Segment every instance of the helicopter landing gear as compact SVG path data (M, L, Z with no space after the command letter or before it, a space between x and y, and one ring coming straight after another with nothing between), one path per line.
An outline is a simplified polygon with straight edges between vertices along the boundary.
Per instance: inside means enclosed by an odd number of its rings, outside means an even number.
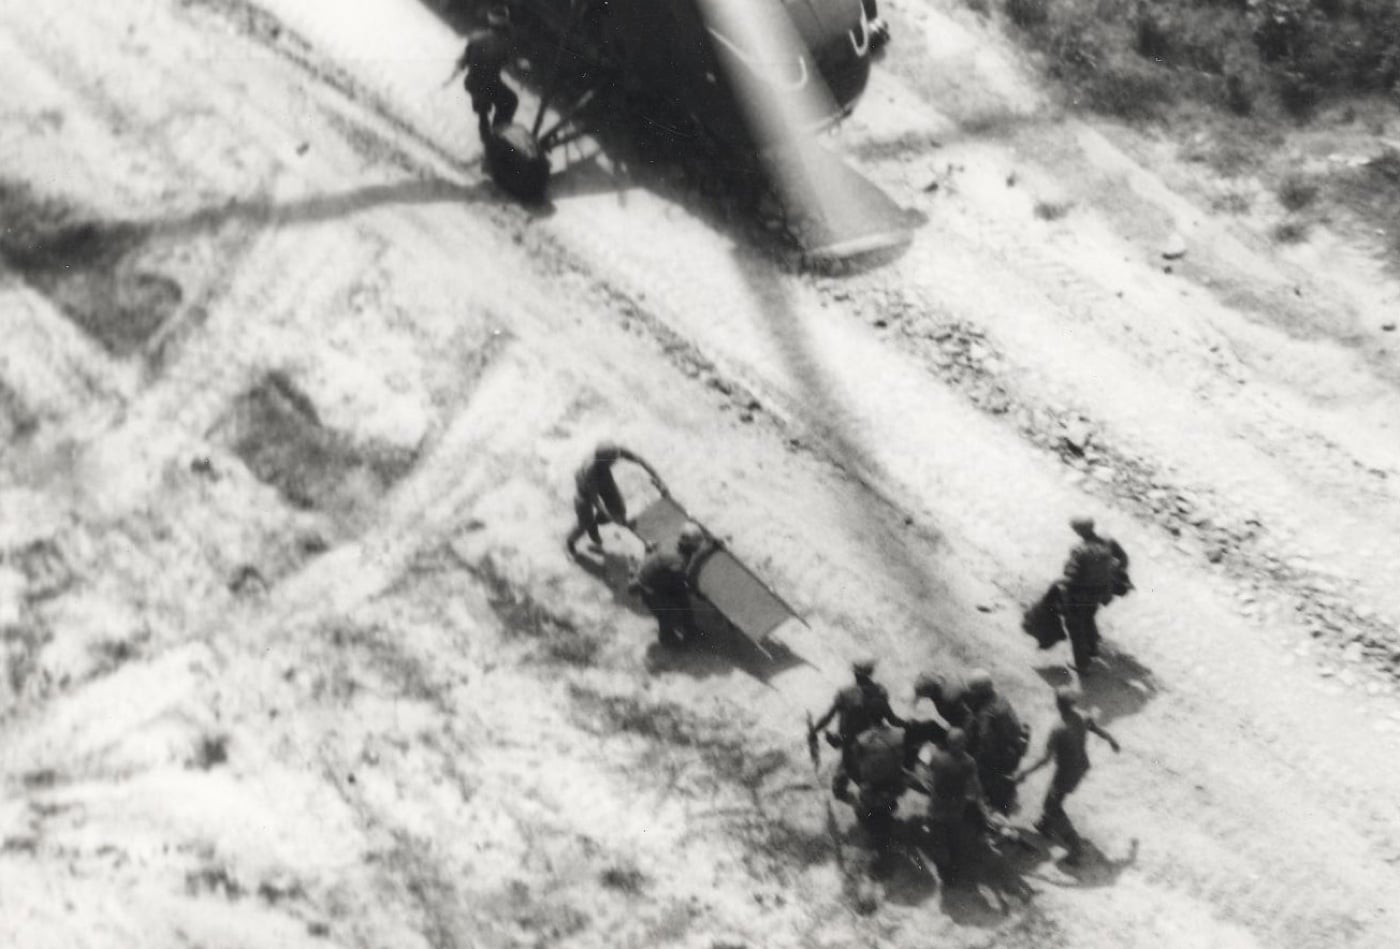
M522 202L537 203L543 200L550 172L547 154L533 134L523 126L514 123L487 130L484 141L487 168L492 178L501 189Z

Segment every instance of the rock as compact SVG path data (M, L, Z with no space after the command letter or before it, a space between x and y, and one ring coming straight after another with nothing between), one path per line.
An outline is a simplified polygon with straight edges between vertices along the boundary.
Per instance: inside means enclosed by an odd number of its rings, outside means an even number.
M1066 444L1078 452L1082 453L1088 445L1091 439L1091 432L1089 426L1080 419L1071 419L1061 423L1062 432L1061 437Z
M1092 478L1102 483L1112 483L1115 479L1116 473L1112 468L1104 466L1096 466L1091 469Z
M1164 259L1171 260L1176 260L1184 257L1187 252L1187 246L1184 237L1179 233L1173 233L1164 244L1161 250L1161 255Z

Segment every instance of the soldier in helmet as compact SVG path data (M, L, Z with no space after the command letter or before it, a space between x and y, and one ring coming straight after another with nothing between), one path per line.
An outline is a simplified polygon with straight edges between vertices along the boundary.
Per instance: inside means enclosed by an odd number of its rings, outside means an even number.
M917 762L919 754L925 745L931 743L939 747L944 746L948 729L965 726L970 716L965 700L966 689L941 674L926 672L917 675L914 684L914 700L927 699L931 701L939 719L923 718L907 720L905 728L905 759L907 767L911 767Z
M833 794L841 801L850 801L850 780L860 778L856 741L865 731L884 722L902 729L905 725L904 721L895 715L890 706L887 691L872 679L876 661L871 658L861 658L852 663L855 684L839 690L830 708L810 727L809 742L835 718L837 722L837 735L827 734L828 743L841 749L842 759L832 782Z
M981 806L983 801L976 763L968 750L968 736L961 728L952 728L947 733L945 747L934 750L927 764L915 768L910 787L930 797L925 825L927 849L945 885L958 882L975 840L987 826Z
M1064 575L1060 585L1062 592L1062 608L1066 632L1071 642L1075 666L1082 677L1088 670L1089 664L1099 651L1099 636L1095 616L1100 606L1105 605L1116 595L1122 595L1132 588L1127 576L1128 555L1116 541L1096 533L1093 518L1081 517L1072 518L1069 525L1081 539L1071 551L1064 568Z
M658 474L645 460L629 450L611 441L600 442L575 473L575 493L574 505L577 522L566 539L566 549L573 557L576 543L586 532L595 547L601 547L602 539L598 529L599 525L610 521L619 524L627 524L627 513L625 504L612 473L612 465L619 460L626 460L637 464L647 472L655 486L664 494L666 490Z
M1023 725L1008 701L998 693L989 673L979 669L969 673L966 688L968 747L977 764L979 781L988 805L1003 815L1010 815L1016 808L1017 787L1014 776L1029 744L1029 728Z
M689 522L682 528L674 545L659 544L649 550L628 589L640 595L644 603L658 620L658 641L665 646L680 645L697 635L691 598L696 573L705 556L716 544L697 523Z
M473 111L477 114L480 135L484 141L494 128L510 125L518 105L518 96L504 81L501 74L513 55L514 47L508 6L493 6L488 13L488 26L469 33L467 45L456 65L456 71L466 70L464 87L470 98Z

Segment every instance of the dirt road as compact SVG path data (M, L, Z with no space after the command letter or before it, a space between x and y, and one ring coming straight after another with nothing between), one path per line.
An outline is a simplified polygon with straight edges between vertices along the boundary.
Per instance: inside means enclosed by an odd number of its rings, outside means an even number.
M995 30L951 3L888 3L896 43L833 147L925 221L898 261L842 277L804 274L730 230L684 185L641 187L584 159L560 175L547 214L512 207L482 178L471 117L446 77L459 40L418 3L114 1L75 18L32 4L0 8L0 71L5 91L0 373L0 617L7 662L0 741L0 942L20 946L1281 946L1389 946L1400 940L1400 702L1400 593L1390 581L1400 519L1397 357L1380 323L1397 290L1362 254L1323 241L1284 260L1246 223L1211 213L1204 182L1163 143L1061 114ZM802 715L825 704L855 651L874 650L900 710L918 670L988 667L1043 740L1067 655L1037 652L1017 628L1020 607L1059 569L1072 513L1091 512L1133 553L1138 592L1103 615L1109 655L1087 696L1125 748L1102 754L1070 810L1094 849L1082 869L1024 852L988 859L975 886L948 890L912 861L880 880L875 912L856 913L849 880L860 855L842 811L834 847L824 793L804 757ZM762 683L722 656L665 654L625 585L627 541L614 533L591 573L564 556L573 466L603 436L619 438L658 465L674 491L811 621L787 643L806 662ZM1030 782L1021 823L1036 817L1042 782Z

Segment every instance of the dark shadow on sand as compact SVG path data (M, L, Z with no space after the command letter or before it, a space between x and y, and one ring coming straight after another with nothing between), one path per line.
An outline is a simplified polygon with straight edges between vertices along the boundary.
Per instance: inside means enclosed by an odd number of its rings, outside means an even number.
M736 668L766 684L773 676L807 662L780 642L769 640L760 647L740 632L709 603L698 600L695 605L695 623L699 636L678 646L667 646L655 641L648 647L646 661L648 670L654 672L676 672L699 678L725 674Z
M1078 684L1084 696L1085 704L1094 711L1096 719L1103 725L1139 712L1158 695L1160 688L1152 671L1128 653L1103 645L1100 655L1085 676L1077 677L1066 664L1036 666L1034 671L1053 689Z

